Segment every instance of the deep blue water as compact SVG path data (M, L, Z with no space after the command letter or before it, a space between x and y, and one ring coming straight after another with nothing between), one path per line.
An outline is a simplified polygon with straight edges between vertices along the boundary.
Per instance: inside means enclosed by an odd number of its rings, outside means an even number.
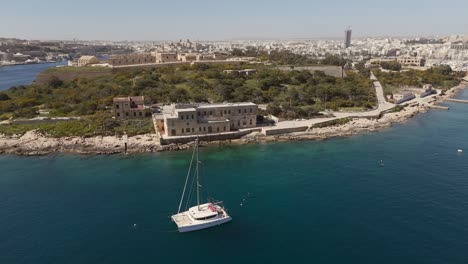
M53 63L30 64L26 65L2 66L0 66L0 91L8 89L13 86L24 85L28 85L32 83L35 79L38 74L48 68L57 66L58 65L64 65L68 62L64 61L63 62Z
M451 111L431 111L381 132L324 141L312 141L201 148L205 184L211 195L224 201L234 221L215 228L184 234L177 233L169 216L176 211L191 153L183 152L128 156L90 156L58 155L42 157L0 156L0 263L183 263L326 263L468 263L468 105L450 103ZM458 148L464 149L465 153L457 155ZM468 99L468 90L460 96Z

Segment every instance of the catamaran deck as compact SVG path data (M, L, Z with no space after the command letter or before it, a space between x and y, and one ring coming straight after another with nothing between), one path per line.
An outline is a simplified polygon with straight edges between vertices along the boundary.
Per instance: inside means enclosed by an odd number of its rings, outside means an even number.
M179 213L181 214L173 215L172 217L173 221L177 224L178 227L185 226L189 225L189 224L193 223L193 221L189 216L184 213Z

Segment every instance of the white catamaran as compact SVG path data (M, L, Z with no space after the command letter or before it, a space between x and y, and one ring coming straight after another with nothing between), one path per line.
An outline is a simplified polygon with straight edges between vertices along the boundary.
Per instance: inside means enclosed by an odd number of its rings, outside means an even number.
M198 138L195 142L195 146L185 183L177 214L171 216L172 220L177 224L179 232L186 232L198 230L220 225L224 223L229 222L232 218L228 215L221 202L211 202L200 204L200 190L199 163L200 165L199 156L199 149ZM197 206L190 207L187 211L181 212L181 207L183 202L191 172L192 165L194 160L196 156L196 168L195 172L197 193ZM186 201L187 205L190 199L191 189Z

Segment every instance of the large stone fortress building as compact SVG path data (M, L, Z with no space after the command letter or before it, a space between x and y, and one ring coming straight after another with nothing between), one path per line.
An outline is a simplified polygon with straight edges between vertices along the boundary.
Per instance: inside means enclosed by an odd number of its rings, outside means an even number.
M152 55L149 53L133 53L135 54L115 55L111 55L108 61L109 64L113 66L134 65L143 64L156 63L156 57Z
M184 136L188 136L235 131L240 129L256 127L257 105L249 102L247 103L230 103L216 104L184 105L179 104L170 106L169 111L164 111L163 116L164 124L161 133L163 137Z

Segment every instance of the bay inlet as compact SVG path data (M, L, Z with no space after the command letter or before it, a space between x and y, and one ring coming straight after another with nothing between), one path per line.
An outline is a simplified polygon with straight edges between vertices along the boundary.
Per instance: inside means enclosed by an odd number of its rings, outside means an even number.
M38 74L48 68L53 67L60 65L66 65L66 61L61 62L48 63L30 64L18 65L4 66L0 66L0 91L9 89L13 86L24 85L28 85L32 83L35 79Z

